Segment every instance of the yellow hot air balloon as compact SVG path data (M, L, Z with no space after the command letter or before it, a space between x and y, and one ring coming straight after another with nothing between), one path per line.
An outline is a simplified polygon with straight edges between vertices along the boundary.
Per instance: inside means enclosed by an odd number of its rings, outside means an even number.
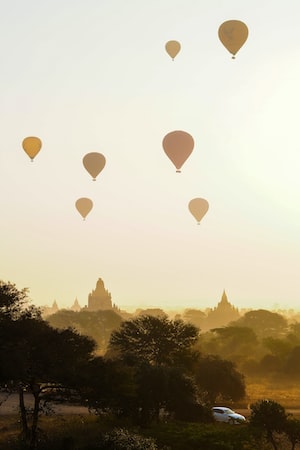
M232 54L232 58L234 59L236 54L246 41L248 37L248 28L246 24L241 21L237 20L230 20L223 23L219 28L218 32L219 38L222 43L228 51Z
M34 157L37 155L40 150L42 146L42 141L37 137L29 136L31 137L26 137L22 142L22 146L27 155L31 158L31 161L33 161Z
M85 168L88 172L93 178L94 182L95 180L98 175L103 169L106 163L106 160L104 156L100 153L94 152L93 152L86 154L83 158L83 164Z
M194 140L192 136L188 133L184 131L177 130L169 133L164 137L162 144L165 152L176 168L176 172L180 172L181 167L193 151L194 145Z
M93 201L88 198L83 198L79 198L76 202L75 205L79 213L80 213L84 220L89 213L93 207Z
M197 220L198 224L200 224L200 222L203 217L207 212L209 207L208 201L202 198L194 198L189 202L188 206L189 210L196 220Z
M174 59L181 49L181 46L179 42L175 40L170 40L165 44L165 48L170 57L171 57L173 61Z

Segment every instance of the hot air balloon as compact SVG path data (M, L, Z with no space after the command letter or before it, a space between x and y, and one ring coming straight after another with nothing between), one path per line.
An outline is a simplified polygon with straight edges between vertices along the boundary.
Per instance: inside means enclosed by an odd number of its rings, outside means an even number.
M84 220L91 210L93 206L93 201L88 198L80 198L76 201L75 205L79 213L80 213Z
M181 46L179 42L175 40L170 40L165 44L165 48L170 57L171 57L173 61L174 59L179 52L181 48Z
M189 202L188 206L189 210L199 224L201 220L208 210L209 206L208 201L202 198L194 198Z
M95 180L98 175L103 169L106 163L106 160L104 156L100 153L94 152L93 152L86 154L83 158L83 164L85 168L88 172L93 178L94 182Z
M236 54L246 41L248 37L248 29L245 23L241 21L237 20L230 20L223 23L219 28L218 32L219 38L222 43L229 52L233 55L232 58L234 59Z
M164 138L162 144L165 152L176 168L176 172L180 172L180 169L192 152L194 147L194 140L192 136L188 133L184 131L174 131L167 134Z
M41 140L37 137L36 137L30 136L32 137L26 137L22 142L22 146L27 155L31 158L31 161L33 161L35 156L37 155L40 150L42 146L42 144Z

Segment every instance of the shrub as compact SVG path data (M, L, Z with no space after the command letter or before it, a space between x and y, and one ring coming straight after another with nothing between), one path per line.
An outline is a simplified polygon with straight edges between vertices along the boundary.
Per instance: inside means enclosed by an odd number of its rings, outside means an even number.
M104 434L100 442L99 450L148 450L157 450L158 448L155 442L152 438L147 438L135 433L133 433L125 429L121 428L116 428L108 433Z

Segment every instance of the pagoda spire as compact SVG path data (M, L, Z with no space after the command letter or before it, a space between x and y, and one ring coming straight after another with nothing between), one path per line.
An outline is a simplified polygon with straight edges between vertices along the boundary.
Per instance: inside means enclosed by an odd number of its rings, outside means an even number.
M229 303L225 290L224 288L221 300L222 303Z

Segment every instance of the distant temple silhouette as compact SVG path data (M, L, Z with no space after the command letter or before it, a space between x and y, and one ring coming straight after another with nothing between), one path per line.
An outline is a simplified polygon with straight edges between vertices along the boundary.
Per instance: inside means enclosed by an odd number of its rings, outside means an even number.
M230 322L239 319L240 315L238 308L235 308L228 300L225 290L224 290L220 301L215 308L211 309L207 314L206 322L206 326L210 328L225 326Z
M115 304L112 304L112 300L111 293L105 288L103 280L99 278L96 284L96 288L88 295L88 304L82 308L79 303L77 297L75 300L71 308L67 309L76 312L83 310L88 311L109 310L121 311ZM42 315L47 316L54 314L60 310L56 301L56 299L51 306L53 307L45 306L44 305Z
M200 310L195 310L191 309L187 310L190 314L185 318L204 330L225 326L231 322L237 320L240 316L239 310L232 305L228 300L225 290L224 289L221 299L215 308L208 308L205 313ZM110 292L105 287L103 280L99 278L96 284L96 288L91 291L88 295L88 304L82 308L76 298L71 308L66 308L75 312L84 311L93 311L113 310L119 313L122 311L116 305L112 303L112 297ZM47 306L43 307L43 316L48 316L54 314L60 310L56 301L54 301L51 307ZM137 310L136 313L160 314L164 314L164 311L157 308L150 310ZM201 313L201 317L199 317L199 313ZM124 310L123 313L127 313Z
M70 309L76 312L80 311L81 309L81 308L79 304L78 299L76 298L71 308Z
M87 308L89 311L106 310L113 309L113 308L110 291L109 293L105 288L103 280L99 278L96 285L96 289L91 292L88 297L88 304Z

